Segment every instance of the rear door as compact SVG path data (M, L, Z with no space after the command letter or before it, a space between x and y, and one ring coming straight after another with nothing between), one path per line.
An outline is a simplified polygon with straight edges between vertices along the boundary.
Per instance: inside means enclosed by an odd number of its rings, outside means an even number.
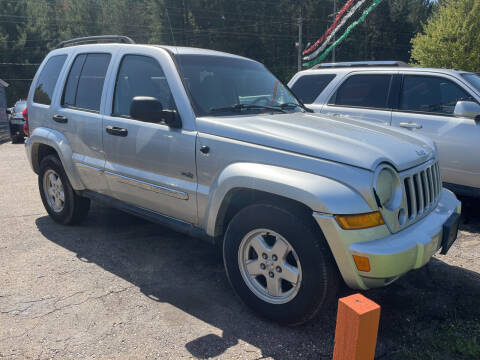
M465 100L478 101L475 96L456 79L447 75L423 72L404 74L398 109L392 114L392 125L407 128L418 133L432 138L438 146L440 163L443 181L450 183L480 188L480 162L477 157L480 152L480 124L473 119L456 117L453 114L455 106L458 100Z
M190 223L196 223L197 216L196 207L196 177L195 154L196 131L186 128L184 120L182 129L173 128L161 123L150 123L133 119L130 115L130 105L134 96L147 96L157 98L162 104L164 110L177 110L183 118L182 108L177 108L171 89L173 84L180 82L177 72L171 58L166 51L158 49L133 49L127 46L119 53L112 89L111 101L108 105L104 119L102 131L106 162L105 171L113 197L130 204ZM110 131L115 128L120 131Z
M351 118L370 121L388 125L391 121L391 107L388 100L394 96L390 93L395 91L395 77L390 73L365 73L353 73L345 78L343 82L335 89L332 92L326 104L322 107L321 112L325 114L340 118Z
M72 149L72 156L74 165L77 170L82 181L86 188L97 192L107 194L109 189L103 172L105 163L102 140L102 117L101 112L103 95L106 91L104 86L107 73L113 54L109 52L92 52L82 53L78 52L72 57L68 74L64 83L60 104L56 107L51 119L67 138Z

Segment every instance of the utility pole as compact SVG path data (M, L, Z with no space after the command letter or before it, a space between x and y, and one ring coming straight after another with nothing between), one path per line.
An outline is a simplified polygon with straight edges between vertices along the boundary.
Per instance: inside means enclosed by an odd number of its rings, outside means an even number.
M337 11L337 5L336 0L333 0L333 18L335 19ZM336 58L335 50L335 46L332 51L332 62L335 62L335 56ZM333 38L333 42L335 42L336 38L335 34L334 32Z
M302 42L302 36L303 18L301 17L299 17L297 22L298 26L298 45L297 43L298 51L298 71L301 71L302 69L302 47L303 49Z

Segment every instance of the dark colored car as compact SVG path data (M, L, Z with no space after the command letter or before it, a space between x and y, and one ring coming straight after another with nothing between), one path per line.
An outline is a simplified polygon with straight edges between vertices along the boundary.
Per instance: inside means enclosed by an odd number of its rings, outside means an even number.
M18 100L15 104L11 111L11 113L9 116L9 124L10 136L12 143L18 143L24 141L25 134L23 130L24 120L23 116L23 112L25 109L27 104L25 100Z

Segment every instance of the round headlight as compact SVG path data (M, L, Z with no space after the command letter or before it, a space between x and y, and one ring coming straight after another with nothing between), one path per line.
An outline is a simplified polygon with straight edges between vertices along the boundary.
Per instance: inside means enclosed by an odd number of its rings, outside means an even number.
M400 206L401 203L402 193L400 181L396 173L392 168L388 167L383 167L377 174L375 180L374 188L377 195L382 206L390 210L394 210Z

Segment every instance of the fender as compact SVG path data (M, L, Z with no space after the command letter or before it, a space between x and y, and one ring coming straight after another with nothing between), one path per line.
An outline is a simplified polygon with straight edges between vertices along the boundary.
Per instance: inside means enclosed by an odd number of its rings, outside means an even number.
M43 144L51 147L56 150L62 164L69 180L72 186L75 190L84 190L85 186L81 181L78 173L73 163L71 146L66 137L58 131L44 127L36 127L26 142L26 148L27 156L35 173L39 172L38 153L39 145Z
M261 191L288 198L302 203L316 212L327 214L344 214L369 212L373 210L360 194L350 187L326 177L276 166L252 163L235 163L226 167L218 176L216 180L208 190L208 203L205 214L204 227L208 235L217 236L216 223L220 208L225 197L230 191L241 188Z

